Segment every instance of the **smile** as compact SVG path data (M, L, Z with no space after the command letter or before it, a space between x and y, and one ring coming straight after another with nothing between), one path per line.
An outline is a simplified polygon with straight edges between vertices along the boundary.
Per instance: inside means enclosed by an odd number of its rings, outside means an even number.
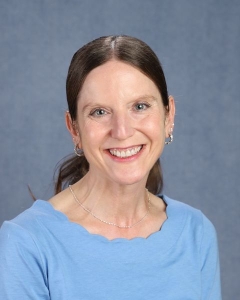
M112 155L120 158L124 158L133 156L137 154L142 148L142 146L138 146L136 147L135 147L123 150L117 149L109 149L109 151Z

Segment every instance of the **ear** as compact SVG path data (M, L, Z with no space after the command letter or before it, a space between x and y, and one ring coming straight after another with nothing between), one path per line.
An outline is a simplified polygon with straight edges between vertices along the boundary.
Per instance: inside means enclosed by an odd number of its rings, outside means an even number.
M175 102L173 96L169 96L169 100L168 111L166 114L165 125L165 136L167 139L172 132L173 132L174 127L175 109Z
M74 145L78 145L79 148L81 148L81 142L78 127L77 122L72 120L71 116L69 112L70 111L66 111L65 116L65 120L66 126L67 128L70 133L73 140Z

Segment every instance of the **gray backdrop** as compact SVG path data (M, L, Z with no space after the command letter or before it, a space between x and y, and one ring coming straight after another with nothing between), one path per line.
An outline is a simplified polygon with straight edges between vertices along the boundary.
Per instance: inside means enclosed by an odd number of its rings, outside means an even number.
M64 119L64 112L66 108L65 93L65 80L68 66L73 53L81 46L92 39L102 35L117 34L126 34L135 36L147 42L159 56L165 70L170 92L176 97L177 111L173 143L165 149L162 159L165 178L165 194L201 209L211 220L217 229L219 241L223 299L239 300L240 222L239 189L240 109L239 101L240 89L240 0L211 0L207 1L191 0L162 1L158 0L107 1L27 0L0 0L0 103L1 125L0 138L1 142L0 221L11 218L33 204L26 185L30 185L35 195L45 200L52 195L52 176L55 165L60 159L73 151L72 142L65 128Z

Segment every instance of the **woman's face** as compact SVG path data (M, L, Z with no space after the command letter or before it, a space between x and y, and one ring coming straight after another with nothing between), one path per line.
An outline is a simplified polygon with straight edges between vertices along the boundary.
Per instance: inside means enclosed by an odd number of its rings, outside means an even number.
M76 142L78 142L79 147L83 148L85 156L89 163L89 175L96 177L101 180L109 180L121 184L132 184L141 181L146 181L149 173L154 164L160 156L164 146L165 138L168 137L173 122L174 112L174 100L170 97L170 112L167 114L162 102L161 96L155 84L146 76L135 68L125 63L112 60L92 70L87 77L84 83L78 99L78 104L76 126L72 126L72 122L68 113L67 117L67 126Z

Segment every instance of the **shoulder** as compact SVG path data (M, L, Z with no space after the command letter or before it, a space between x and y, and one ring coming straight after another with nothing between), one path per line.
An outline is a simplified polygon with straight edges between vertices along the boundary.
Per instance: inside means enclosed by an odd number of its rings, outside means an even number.
M54 210L51 205L46 201L41 200L37 200L31 207L23 212L13 219L9 221L5 221L2 225L0 231L0 235L1 239L11 237L12 239L17 240L21 240L25 235L29 236L38 236L40 227L52 221L54 222Z
M212 227L213 226L209 219L203 214L201 210L195 208L185 203L181 202L177 200L172 199L165 195L164 195L162 196L161 196L165 202L167 206L171 210L175 213L180 214L178 213L182 213L184 214L186 218L190 219L195 222L203 224L204 222L204 225Z
M16 298L22 299L27 296L24 293L27 289L30 299L37 299L40 294L47 297L48 291L45 284L47 281L47 269L46 254L47 248L45 243L42 247L42 232L39 230L38 219L42 213L43 217L46 212L34 203L32 207L21 214L12 220L3 222L0 232L0 262L3 272L0 271L0 285L1 289L0 296L4 294L4 299L11 295L15 299L17 294L20 296ZM29 290L29 282L31 282L31 287ZM4 272L4 270L8 270L8 272Z
M10 222L23 226L29 222L35 222L33 221L39 218L37 217L49 215L50 211L49 207L50 205L47 201L43 200L37 200L32 204L33 205L21 213L11 220L8 222Z
M51 204L46 201L41 200L37 200L31 207L23 212L15 218L9 221L4 222L0 230L0 260L7 256L14 260L17 256L26 257L33 257L37 259L40 257L43 262L45 256L51 251L52 243L52 237L62 231L62 223L64 227L64 215L61 214L54 210Z
M8 256L8 260L14 261L18 257L26 257L26 252L29 257L34 256L33 253L38 254L38 249L36 241L37 233L39 231L36 226L37 222L37 217L41 210L36 210L33 208L37 205L34 203L32 207L26 210L22 213L12 220L4 222L1 227L0 232L0 261Z
M182 202L172 199L164 195L162 197L165 202L166 202L167 206L167 213L169 218L172 218L176 220L181 220L183 224L184 222L184 227L185 231L192 232L198 235L199 239L203 240L204 239L210 239L215 237L216 236L216 232L214 227L212 223L200 210Z

